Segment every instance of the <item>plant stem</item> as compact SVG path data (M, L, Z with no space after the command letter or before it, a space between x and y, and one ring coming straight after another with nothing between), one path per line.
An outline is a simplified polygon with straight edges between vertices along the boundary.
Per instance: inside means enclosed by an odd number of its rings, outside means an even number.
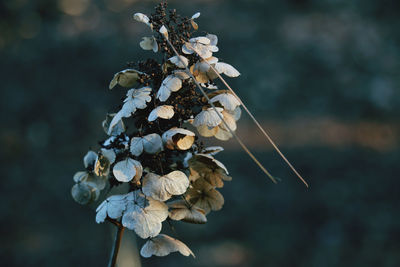
M117 229L117 231L113 245L109 262L108 267L115 267L118 254L122 237L123 233L125 228L122 226L118 226Z

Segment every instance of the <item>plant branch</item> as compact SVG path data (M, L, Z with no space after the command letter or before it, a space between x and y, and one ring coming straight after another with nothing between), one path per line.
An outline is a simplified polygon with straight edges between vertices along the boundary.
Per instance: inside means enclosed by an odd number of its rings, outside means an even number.
M118 222L120 224L117 228L117 231L113 245L109 262L108 267L114 267L116 266L116 262L123 234L125 228Z
M226 122L224 118L222 116L217 110L215 106L210 100L209 98L196 79L190 71L187 64L183 61L173 45L172 44L164 34L162 34L162 35L175 54L183 65L184 66L187 73L193 80L196 85L213 109L221 120L224 125L235 138L242 148L259 167L272 181L272 182L276 184L277 183L276 179L272 176L258 160L250 151L240 138L237 135L229 126ZM192 48L195 52L194 48Z

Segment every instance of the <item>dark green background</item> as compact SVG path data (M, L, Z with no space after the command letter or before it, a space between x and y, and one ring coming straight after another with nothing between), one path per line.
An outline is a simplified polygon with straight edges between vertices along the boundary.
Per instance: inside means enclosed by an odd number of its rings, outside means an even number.
M176 224L176 236L187 244L197 255L196 259L186 258L176 253L167 257L141 260L145 266L400 266L399 187L400 43L400 1L336 0L204 1L171 1L171 6L189 17L199 10L202 14L198 21L201 30L217 34L220 38L218 57L233 65L243 74L230 82L259 119L269 126L288 157L308 180L311 187L306 189L266 144L254 140L245 115L239 125L239 132L271 172L283 180L279 185L272 185L234 142L229 142L218 158L226 164L234 179L222 191L226 201L223 209L208 216L209 222L205 226ZM142 36L151 35L146 26L132 21L133 12L151 13L156 2L128 0L57 0L7 0L0 3L0 48L1 106L0 149L1 165L0 254L2 266L106 266L111 244L110 226L95 224L93 208L80 206L70 198L73 172L83 169L82 157L90 147L96 148L97 141L105 137L100 124L105 115L119 104L123 90L108 91L107 86L114 73L124 68L126 63L153 56L152 52L144 52L137 46ZM332 133L331 123L335 121L342 131ZM67 9L81 4L81 14L75 9ZM119 266L133 266L133 262Z

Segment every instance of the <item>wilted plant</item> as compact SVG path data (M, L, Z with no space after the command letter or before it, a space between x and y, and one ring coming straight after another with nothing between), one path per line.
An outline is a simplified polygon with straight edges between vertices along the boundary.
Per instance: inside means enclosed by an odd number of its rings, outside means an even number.
M140 43L141 48L162 54L161 61L154 59L129 64L128 68L115 74L109 85L110 90L116 87L129 88L122 105L116 113L108 114L103 124L104 130L109 137L100 143L100 148L97 152L89 151L84 158L85 171L77 172L74 176L75 184L72 189L72 196L79 204L88 204L99 200L102 191L106 191L106 199L97 207L96 222L101 223L107 220L119 227L109 266L114 266L122 233L125 228L132 230L140 237L147 240L140 252L143 257L164 256L176 251L186 256L195 254L181 241L160 233L164 221L180 221L189 223L202 224L207 222L206 216L209 212L220 210L224 203L224 199L218 189L224 186L224 182L231 181L228 171L224 165L214 157L223 147L205 147L193 131L205 137L214 137L220 140L226 140L235 137L244 149L273 181L276 181L255 158L236 135L236 121L240 118L242 105L248 113L248 110L221 76L236 77L241 74L232 66L221 61L213 55L218 51L218 38L215 34L193 37L198 27L195 21L201 14L197 13L190 18L181 17L175 10L166 11L166 3L160 3L150 17L140 13L134 14L134 19L147 25L153 36L144 38ZM217 78L221 79L228 90L220 90L215 82ZM126 190L124 194L110 194L112 189L116 188ZM250 113L253 119L268 138L267 134Z

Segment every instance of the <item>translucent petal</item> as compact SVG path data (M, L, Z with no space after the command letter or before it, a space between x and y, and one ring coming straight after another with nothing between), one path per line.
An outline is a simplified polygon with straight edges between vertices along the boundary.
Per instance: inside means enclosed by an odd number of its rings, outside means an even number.
M168 149L172 149L185 150L190 149L194 141L195 134L192 132L188 130L174 127L169 130L163 133L162 137L163 141Z
M122 218L122 222L123 226L135 231L142 239L157 236L161 230L162 223L168 216L168 208L163 202L157 201L151 198L147 197L146 200L137 190L130 195L134 198L131 201L128 196L127 208Z
M195 13L191 18L192 19L196 19L200 17L201 13L199 12Z
M152 36L150 37L143 37L141 42L140 43L140 47L145 50L153 50L154 53L158 52L158 45L156 39Z
M125 132L126 129L124 124L122 120L119 120L114 126L111 130L110 135L119 135L124 132ZM104 130L108 135L110 123L113 118L116 114L117 113L112 113L114 114L107 114L106 118L102 123L102 125Z
M223 109L217 107L215 111L214 108L209 108L206 110L201 111L199 114L197 114L194 120L193 125L196 127L203 125L205 125L209 127L210 128L217 126L222 122L221 118L223 117L222 113ZM219 117L217 113L217 111L220 115Z
M201 125L197 127L197 130L201 136L207 137L211 137L215 135L217 133L218 129L218 127L213 127L211 128L206 125Z
M206 36L210 41L210 45L212 46L216 46L218 43L218 39L217 35L211 34L207 34Z
M131 87L135 85L138 80L140 76L139 74L144 74L134 69L126 69L124 70L119 72L115 74L109 85L109 89L113 88L118 84L123 87Z
M96 215L96 222L99 223L104 222L107 216L113 219L117 219L121 217L126 208L126 195L115 195L109 197L100 204L96 210L97 214Z
M130 148L130 152L135 156L140 156L143 152L143 145L142 138L140 137L134 137L131 139Z
M229 64L221 62L219 62L215 65L215 69L220 73L222 73L228 76L229 77L237 77L240 75L239 71L237 71L234 67Z
M113 173L116 179L121 182L128 182L132 180L133 178L137 179L141 177L142 172L142 168L141 163L137 161L130 158L126 158L125 160L120 161L116 163L113 169Z
M94 184L90 183L78 183L73 186L71 190L71 194L75 201L82 205L85 205L97 200L100 194L99 190L97 188Z
M205 45L209 45L211 41L206 37L194 37L196 38L191 38L189 41L189 42L194 43L199 43Z
M116 156L116 155L113 149L106 149L102 148L101 150L101 154L103 155L109 160L110 164L113 164L115 162Z
M171 119L174 115L174 110L173 106L169 105L161 105L163 106L159 106L152 110L148 117L148 121L150 121L150 122L154 121L158 118L167 119Z
M168 38L168 30L167 29L163 24L159 31L167 40Z
M194 30L198 30L198 28L199 28L197 23L193 20L190 21L192 26Z
M185 201L182 200L169 203L168 205L170 209L169 216L172 220L176 220L181 221L198 224L203 224L207 222L207 218L206 218L204 210L194 206L188 207L188 205Z
M133 16L136 21L144 23L150 27L152 28L152 26L149 22L149 18L145 14L139 13L135 13L134 16Z
M92 169L97 158L97 153L96 153L93 151L88 151L86 155L85 155L83 160L85 168L89 168L90 166Z
M187 256L191 255L195 257L193 253L185 244L178 240L163 234L161 234L153 238L152 238L145 243L141 249L140 253L143 257L147 258L153 255L158 256L165 256L173 252L180 252L182 255Z
M192 54L194 53L192 45L190 43L186 42L182 47L182 52L185 54Z
M187 58L183 56L179 56L179 59L178 56L174 56L170 58L169 57L169 61L175 65L179 68L186 68L188 65L188 60Z
M182 80L185 80L190 78L189 74L185 71L181 70L177 70L175 71L174 72L174 76Z
M180 195L186 192L186 191L189 186L189 181L187 177L183 172L179 171L174 171L166 175L162 176L150 173L143 178L143 185L142 189L144 194L157 200L164 201L168 200L174 195Z
M225 110L234 111L240 104L239 100L233 95L229 93L221 93L223 94L219 94L210 99L211 104L212 103L219 102Z
M154 154L159 152L163 150L162 138L157 134L155 133L144 136L142 139L143 145L143 147L145 152L150 154Z

